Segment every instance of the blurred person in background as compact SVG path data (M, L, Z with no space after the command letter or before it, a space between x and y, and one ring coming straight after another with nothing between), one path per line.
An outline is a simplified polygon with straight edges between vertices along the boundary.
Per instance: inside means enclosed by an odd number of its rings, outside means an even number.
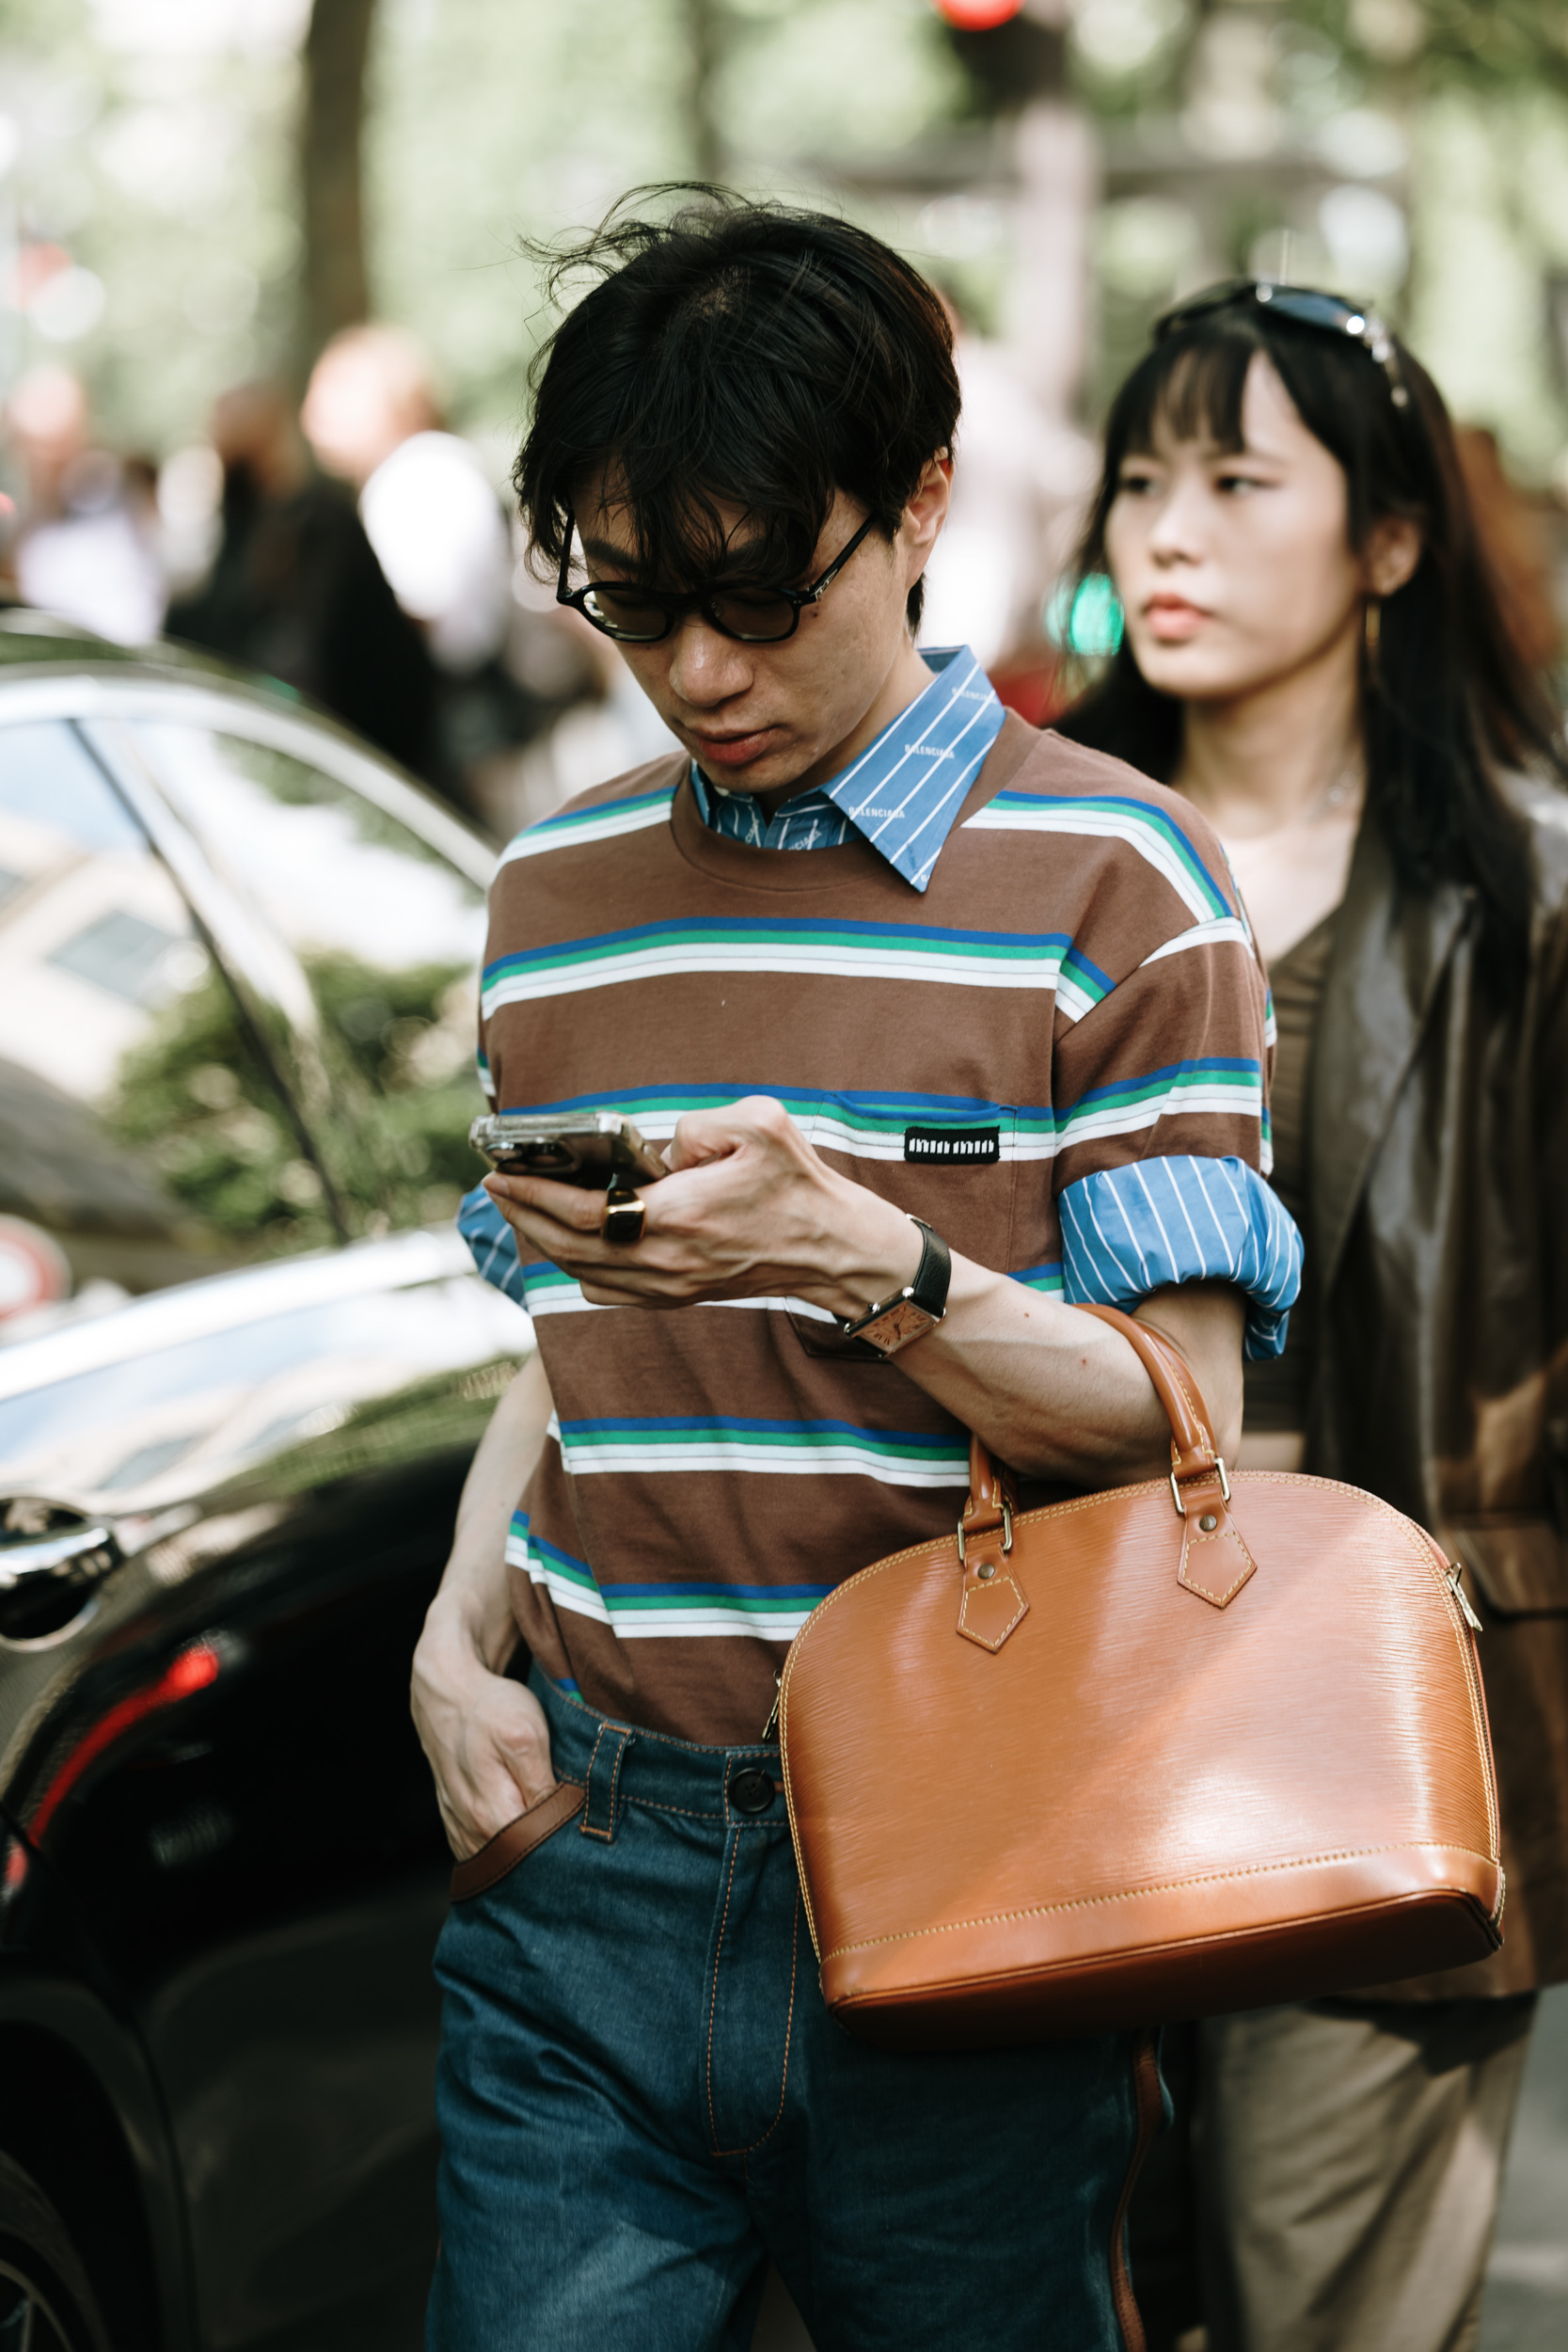
M216 402L208 431L223 467L221 543L205 583L169 609L167 633L277 678L309 695L427 782L434 773L434 675L420 630L402 612L349 498L337 485L311 475L287 392L274 384L255 383L232 389Z
M1062 699L1054 679L1059 660L1041 634L1040 614L1045 591L1068 559L1097 469L1097 452L1085 435L1051 418L1015 367L1003 344L975 333L949 295L942 295L954 331L954 356L963 400L963 435L956 454L951 514L928 566L924 640L934 646L962 640L973 646L1003 701L1034 724L1046 724Z
M1482 1964L1343 1997L1205 2022L1198 2029L1194 2156L1210 2352L1454 2352L1476 2342L1482 2280L1538 1986L1568 1978L1568 803L1557 725L1482 548L1447 414L1430 377L1376 320L1330 295L1243 280L1171 312L1114 405L1082 570L1109 573L1125 612L1125 639L1100 685L1061 726L1183 792L1223 837L1271 974L1279 1037L1272 1094L1275 1186L1307 1237L1306 1281L1282 1359L1247 1367L1242 1466L1307 1470L1366 1487L1422 1522L1458 1563L1484 1622L1481 1654L1498 1770L1508 1897L1503 1949Z
M500 660L514 617L512 537L498 496L469 443L445 428L428 359L415 338L397 326L368 325L347 328L326 344L312 373L301 413L301 426L322 470L351 485L370 543L403 611L420 628L438 677L436 758L445 787L466 800L470 770L530 731L520 693Z
M6 427L24 485L23 511L11 564L17 594L24 603L59 615L119 644L143 644L158 636L166 597L151 486L153 471L143 460L122 460L94 443L87 397L78 378L58 365L32 369L20 379L6 410Z

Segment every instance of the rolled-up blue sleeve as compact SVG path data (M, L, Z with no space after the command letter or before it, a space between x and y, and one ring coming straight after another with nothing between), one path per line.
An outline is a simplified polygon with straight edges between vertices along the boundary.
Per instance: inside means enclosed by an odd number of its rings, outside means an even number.
M480 1275L519 1306L527 1308L525 1282L514 1232L482 1184L462 1199L456 1219L458 1231L469 1248Z
M1168 1156L1135 1161L1086 1175L1059 1194L1063 1243L1063 1295L1069 1304L1101 1304L1128 1308L1164 1285L1208 1279L1232 1281L1245 1294L1248 1304L1243 1354L1255 1362L1278 1356L1285 1346L1290 1309L1299 1294L1303 1253L1301 1233L1265 1181L1241 1159Z

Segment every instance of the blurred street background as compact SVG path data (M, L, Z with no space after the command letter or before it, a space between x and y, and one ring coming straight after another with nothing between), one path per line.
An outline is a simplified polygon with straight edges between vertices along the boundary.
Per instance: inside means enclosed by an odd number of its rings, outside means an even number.
M531 354L553 323L531 246L588 228L637 183L710 179L845 211L903 249L940 284L954 311L966 402L955 506L930 580L927 642L967 639L1025 717L1046 720L1104 643L1107 614L1058 593L1095 468L1097 420L1161 308L1207 281L1242 270L1327 284L1379 306L1425 359L1464 427L1465 461L1532 655L1560 676L1568 585L1568 8L1558 0L0 0L0 601L37 607L129 644L167 630L307 693L367 734L497 838L667 740L609 643L561 611L524 564L506 493ZM1510 2178L1481 2342L1488 2352L1568 2344L1568 2005L1548 1995Z
M575 788L659 749L662 738L605 641L575 627L522 565L504 503L529 358L551 320L529 243L586 228L637 183L709 178L845 209L910 253L942 284L958 320L966 406L957 507L931 580L927 641L968 637L1025 716L1045 718L1073 681L1063 654L1095 655L1105 616L1053 599L1093 468L1095 421L1158 309L1196 285L1242 268L1328 283L1382 305L1428 362L1467 431L1465 452L1535 650L1556 662L1568 542L1568 11L1549 0L0 0L0 591L132 643L167 629L310 693L381 743L499 837Z

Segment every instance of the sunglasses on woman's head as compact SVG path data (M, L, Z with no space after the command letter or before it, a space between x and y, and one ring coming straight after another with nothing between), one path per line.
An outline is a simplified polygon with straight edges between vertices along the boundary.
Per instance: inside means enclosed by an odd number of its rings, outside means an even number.
M876 516L868 516L832 563L804 589L741 582L718 583L697 593L658 592L628 581L589 581L575 591L568 586L572 536L570 517L558 578L557 601L579 612L595 628L618 643L647 645L664 641L684 616L697 612L720 634L744 644L775 644L794 636L802 611L816 604L873 528Z
M1155 342L1207 316L1229 309L1259 308L1298 324L1355 341L1383 371L1389 387L1392 405L1402 409L1409 405L1409 391L1402 378L1393 337L1378 314L1329 293L1272 280L1245 278L1216 285L1166 311L1154 323Z

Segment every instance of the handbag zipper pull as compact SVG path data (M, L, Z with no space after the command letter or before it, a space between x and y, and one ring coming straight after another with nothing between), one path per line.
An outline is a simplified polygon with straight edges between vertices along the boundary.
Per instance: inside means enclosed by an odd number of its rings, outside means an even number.
M764 1742L771 1740L777 1728L782 1697L782 1671L775 1674L775 1696L762 1736Z
M1466 1624L1473 1632L1480 1634L1483 1629L1481 1621L1470 1603L1461 1582L1462 1569L1459 1564L1450 1564L1447 1580L1450 1592L1460 1607Z

